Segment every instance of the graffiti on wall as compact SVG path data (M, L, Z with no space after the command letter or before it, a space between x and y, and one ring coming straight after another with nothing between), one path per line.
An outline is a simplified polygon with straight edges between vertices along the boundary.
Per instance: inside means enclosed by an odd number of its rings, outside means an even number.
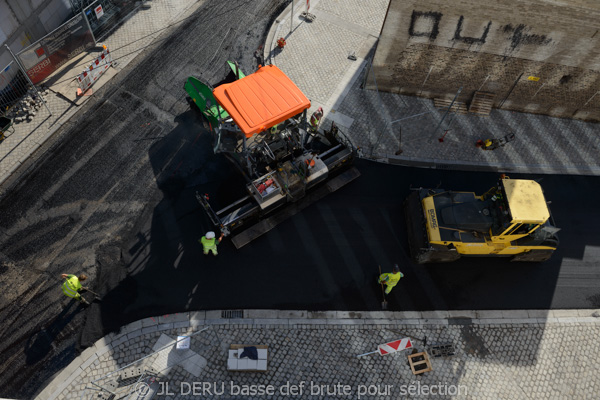
M419 12L413 10L411 21L409 29L409 35L412 37L428 37L432 41L436 39L439 33L439 23L443 15L442 13L436 12ZM421 31L417 30L416 26L419 22L428 27L430 31Z
M467 44L485 44L487 36L492 23L490 20L484 30L482 36L478 38L472 37L464 37L461 35L463 24L464 18L461 14L455 32L454 36L454 40L457 41L463 42Z
M515 27L509 24L501 28L504 33L510 34L511 45L510 45L512 50L515 50L518 46L523 45L548 45L553 41L545 35L529 34L531 29L522 24Z
M440 33L439 29L443 14L439 12L429 11L426 12L413 10L409 30L409 37L426 37L431 41L435 41ZM518 47L522 45L549 45L553 40L545 35L532 34L530 28L523 24L515 26L508 24L498 29L508 35L510 51L514 51ZM463 36L463 28L465 17L461 15L458 20L452 40L470 45L481 45L485 44L493 22L490 20L484 28L480 37Z

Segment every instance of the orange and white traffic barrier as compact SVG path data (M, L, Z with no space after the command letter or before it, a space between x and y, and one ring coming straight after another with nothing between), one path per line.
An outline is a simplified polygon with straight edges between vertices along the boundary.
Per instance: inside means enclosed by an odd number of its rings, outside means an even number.
M378 353L382 356L390 354L412 348L412 341L408 338L405 338L379 345L377 350L356 356L359 358L371 354Z
M104 47L103 51L90 66L77 77L79 86L78 95L81 95L87 91L100 77L112 64L112 56L106 46L102 46Z

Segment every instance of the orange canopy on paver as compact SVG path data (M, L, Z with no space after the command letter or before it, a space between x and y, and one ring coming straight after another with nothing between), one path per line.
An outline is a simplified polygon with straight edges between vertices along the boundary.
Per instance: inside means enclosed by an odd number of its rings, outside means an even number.
M243 133L248 137L267 129L296 115L302 111L310 107L310 102L298 87L279 69L273 65L261 67L254 73L234 82L222 85L213 90L213 94L220 105L226 110Z

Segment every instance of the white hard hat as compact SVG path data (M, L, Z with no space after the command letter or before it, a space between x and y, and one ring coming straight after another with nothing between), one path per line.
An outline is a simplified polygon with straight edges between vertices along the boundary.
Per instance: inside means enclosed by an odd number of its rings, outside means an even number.
M210 232L207 232L205 236L207 239L211 239L215 238L215 233L212 231L208 231Z

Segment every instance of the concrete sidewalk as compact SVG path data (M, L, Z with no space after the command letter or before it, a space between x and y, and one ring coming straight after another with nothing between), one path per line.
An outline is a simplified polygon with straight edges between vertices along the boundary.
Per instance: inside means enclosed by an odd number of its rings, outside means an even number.
M276 399L299 398L363 398L367 399L426 398L430 395L440 398L471 399L567 399L594 399L600 389L600 379L596 372L600 366L600 344L596 339L600 333L600 313L595 310L553 310L392 312L385 311L373 312L244 310L241 318L223 318L230 312L217 310L178 313L136 321L101 339L87 349L66 368L38 395L37 399L75 399L108 398L109 392L100 388L110 388L117 394L144 393L146 382L152 383L156 375L159 383L154 383L159 398L184 399L194 394L203 398L263 398ZM268 345L268 372L240 372L227 370L228 349L231 344ZM374 354L359 358L355 356L376 350L378 345L406 337L410 338L417 351L428 351L433 370L418 376L413 374L406 362L410 350L384 356ZM432 346L450 343L456 349L453 356L433 358ZM243 394L252 385L263 385L264 389L272 387L274 395ZM190 350L177 350L173 342L179 335L190 336ZM291 387L296 389L297 396L289 396Z
M599 143L600 124L493 109L489 117L448 114L441 129L435 130L445 111L434 108L433 100L360 89L368 74L370 80L377 79L369 72L368 63L374 53L377 40L383 24L389 0L350 1L344 6L336 0L318 0L310 2L310 12L317 18L309 23L300 15L305 9L304 2L296 1L293 17L289 6L272 27L267 41L265 58L283 70L306 94L312 103L311 111L323 106L326 118L323 126L328 127L332 120L361 148L363 157L396 164L451 169L488 170L507 172L600 175ZM492 151L484 151L475 146L476 140L503 137L512 132L517 138L505 146ZM276 40L283 36L287 43L283 50L277 49ZM442 142L438 141L449 126L449 131ZM355 62L347 57L352 53L356 56Z

